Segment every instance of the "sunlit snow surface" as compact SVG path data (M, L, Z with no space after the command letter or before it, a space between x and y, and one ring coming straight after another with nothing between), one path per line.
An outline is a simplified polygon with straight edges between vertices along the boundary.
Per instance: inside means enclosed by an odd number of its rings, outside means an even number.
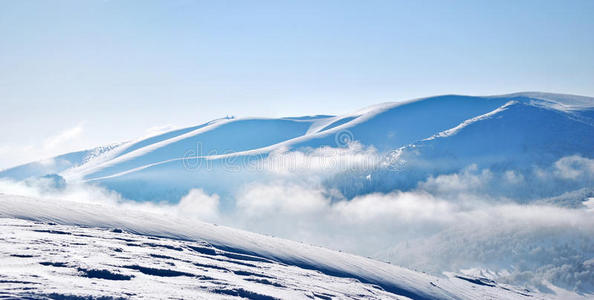
M0 201L0 215L38 221L106 228L124 228L135 233L205 241L213 245L248 251L284 263L352 278L380 286L387 291L416 298L462 297L485 298L492 290L490 281L462 280L452 275L434 287L424 274L332 251L198 223L138 215L133 218L119 211L123 207L149 208L172 216L194 218L360 254L439 276L446 272L461 273L524 287L564 299L568 297L591 297L594 292L594 232L591 201L594 197L594 98L543 93L519 93L487 97L448 95L375 105L349 114L285 118L225 118L148 137L73 153L0 171L0 193L20 195L43 200ZM72 207L57 199L79 202L113 204L118 207L98 212L85 206Z
M94 297L102 296L131 298L205 298L242 297L256 299L337 299L356 298L385 299L399 298L430 299L537 299L550 297L522 289L517 289L485 279L457 276L439 278L357 256L299 243L204 223L133 211L117 210L112 207L64 202L45 203L34 199L2 195L0 199L0 297L59 298L63 296Z
M117 192L129 199L140 201L163 201L176 202L193 188L200 188L221 195L223 201L232 205L235 189L267 174L259 164L262 160L279 152L305 152L326 147L345 148L353 142L377 150L377 155L388 155L392 151L398 151L407 163L402 169L427 177L463 169L472 164L487 168L504 166L522 169L545 166L565 156L577 155L592 157L594 149L594 98L542 93L518 93L507 95L481 97L450 95L431 97L402 102L383 103L341 116L318 116L295 118L225 118L198 125L95 149L66 154L43 162L35 162L0 171L0 178L19 180L55 173L63 177L69 182L87 182L100 185ZM348 198L371 192L401 190L423 178L411 178L410 182L396 184L381 176L371 176L372 189L353 189L350 180L336 187ZM281 166L287 169L291 167L291 161ZM366 185L366 181L358 181L356 186Z
M3 233L0 246L0 297L42 297L57 298L61 295L90 296L170 298L202 298L209 299L239 297L259 299L288 298L316 298L325 299L337 297L380 299L399 298L375 285L361 283L356 279L332 277L317 271L303 269L262 258L218 249L203 241L195 242L132 234L115 229L111 230L59 225L11 219L0 219L0 227Z

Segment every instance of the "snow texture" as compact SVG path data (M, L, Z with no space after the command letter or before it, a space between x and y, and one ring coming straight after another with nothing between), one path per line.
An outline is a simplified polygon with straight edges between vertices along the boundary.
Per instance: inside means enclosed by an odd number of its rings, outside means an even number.
M457 275L446 278L439 278L361 257L317 247L200 222L129 211L116 210L112 207L58 201L51 203L29 198L2 195L0 199L0 224L3 234L0 238L0 294L4 297L88 297L161 298L165 296L177 298L221 298L234 296L255 299L346 298L395 299L476 299L481 298L504 299L521 299L548 298L548 296L479 278Z

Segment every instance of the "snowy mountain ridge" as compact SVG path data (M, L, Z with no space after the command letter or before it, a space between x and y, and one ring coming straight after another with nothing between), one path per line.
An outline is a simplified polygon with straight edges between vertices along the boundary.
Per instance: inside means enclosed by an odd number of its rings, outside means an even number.
M151 137L123 143L94 157L87 155L82 159L76 159L57 157L58 163L48 168L43 168L37 163L17 167L2 171L0 176L23 178L30 176L40 176L49 173L61 173L65 178L73 180L85 180L117 175L123 171L141 170L156 165L184 159L186 152L178 151L177 145L186 144L183 150L192 150L196 143L214 146L205 148L201 154L192 157L208 159L223 159L230 155L237 156L265 155L279 148L299 149L304 147L339 146L333 136L344 129L354 136L347 136L347 141L356 140L363 144L375 146L381 150L392 150L430 137L441 132L458 126L471 119L487 113L511 101L525 105L536 106L563 112L572 117L574 111L588 111L594 107L594 99L587 97L531 92L498 96L478 97L457 96L452 95L424 98L401 102L384 103L368 107L354 113L336 117L267 119L257 118L220 119L197 126L181 129ZM387 114L387 119L394 119L394 114L409 110L411 106L425 106L427 115L432 113L432 106L441 110L446 109L459 116L450 117L449 126L436 124L433 129L405 141L390 141L383 143L376 143L377 137L365 142L365 138L390 130L390 128L378 128L380 133L371 133L367 130L360 134L355 130ZM269 137L245 147L211 138L201 138L207 135L217 135L226 139L231 139L237 134L226 127L242 127L264 130L269 126L276 127ZM167 150L163 155L150 157L152 153L160 149ZM254 132L247 134L255 140ZM283 137L273 132L284 132ZM446 107L449 105L457 105L462 107ZM403 130L398 125L394 130ZM587 119L593 120L588 114ZM116 166L121 165L123 169Z

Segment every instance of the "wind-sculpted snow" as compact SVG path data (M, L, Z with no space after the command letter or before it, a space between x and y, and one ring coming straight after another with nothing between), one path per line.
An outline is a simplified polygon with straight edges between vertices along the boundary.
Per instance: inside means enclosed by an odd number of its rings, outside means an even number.
M269 119L226 118L131 141L90 155L91 151L68 154L47 162L34 163L0 172L0 192L23 195L51 201L55 198L140 207L302 241L373 257L439 275L444 272L461 272L559 295L565 290L588 295L594 294L594 270L591 262L594 251L591 200L594 196L594 98L540 93L518 93L486 97L447 95L394 103L383 103L344 115Z
M519 93L504 96L476 97L448 95L421 99L405 102L380 104L343 116L321 116L306 118L262 119L221 119L197 126L172 131L155 136L121 144L89 160L85 152L55 159L60 167L52 167L39 163L2 171L1 176L20 180L27 177L58 173L69 180L85 179L99 181L103 178L123 177L134 178L133 183L152 183L153 168L160 168L164 165L174 165L165 169L175 171L172 175L181 179L196 176L194 182L205 180L195 169L202 170L207 163L188 171L187 160L225 160L221 163L211 163L212 168L226 168L245 167L245 162L265 158L271 153L280 149L304 151L311 148L328 147L345 147L352 142L377 149L381 153L420 143L426 145L421 141L462 131L467 132L466 126L480 127L482 141L472 145L456 144L454 148L443 149L441 145L432 147L449 155L453 153L463 166L482 160L492 163L500 162L489 153L478 157L466 157L465 151L481 152L484 148L507 151L498 154L506 159L517 159L516 155L531 156L537 146L531 140L547 138L573 140L566 149L538 149L540 156L549 157L545 164L566 155L579 154L588 156L592 150L592 135L594 123L591 112L594 107L592 98L539 93ZM179 194L168 195L158 191L157 196L171 201L179 199ZM558 147L563 146L554 140L547 144ZM511 105L519 108L511 107L512 113L502 112ZM550 126L548 130L540 129L539 125ZM560 125L564 127L563 132L554 129ZM436 143L449 143L450 138ZM503 147L502 143L510 144L512 148ZM192 186L181 187L187 192ZM498 135L490 136L494 129ZM142 196L130 198L141 200ZM512 115L509 122L506 115Z
M150 142L142 141L135 143L123 151L116 157L104 163L98 168L88 168L82 166L72 172L68 172L65 176L101 177L128 170L164 161L173 158L182 158L186 156L209 156L226 154L265 147L304 134L312 121L277 119L245 119L241 120L227 119L215 122L175 136L168 139L161 138ZM145 142L146 146L140 147Z
M337 297L379 299L396 299L401 297L385 291L377 285L365 284L355 279L334 277L312 270L302 269L257 257L218 249L202 241L189 241L138 235L115 229L88 228L0 218L0 226L3 232L0 242L0 297L67 299L93 299L101 297L119 298L181 298L204 299L246 298L255 299L328 299Z
M113 207L58 201L50 203L28 198L2 195L0 199L0 224L3 234L0 238L1 295L7 297L89 297L159 298L168 297L197 298L242 297L254 299L339 298L366 298L389 299L403 296L415 299L466 299L489 298L505 299L542 298L540 294L491 281L467 276L435 277L364 258L308 245L199 222Z
M9 177L13 179L22 180L32 177L42 176L44 175L63 172L94 160L98 157L109 156L118 148L118 143L113 145L103 146L88 150L75 152L62 155L52 158L19 166L6 170L2 171L2 177Z

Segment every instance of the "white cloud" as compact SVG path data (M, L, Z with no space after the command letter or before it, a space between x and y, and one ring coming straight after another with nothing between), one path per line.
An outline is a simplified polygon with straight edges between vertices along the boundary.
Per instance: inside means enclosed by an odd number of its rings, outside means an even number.
M459 272L466 269L481 270L498 280L545 290L547 281L566 289L593 292L594 288L586 282L594 276L594 269L587 263L594 253L594 210L586 208L567 208L549 205L523 204L526 198L507 198L505 191L530 191L527 185L538 190L545 188L555 193L558 186L581 188L591 180L593 160L577 156L562 158L548 168L492 171L472 165L457 173L432 176L417 184L417 188L406 192L373 193L357 196L347 201L337 192L323 187L322 181L329 173L311 173L287 172L291 176L282 180L251 183L237 197L237 210L228 224L246 229L376 257L409 267L435 273L446 271ZM579 197L585 193L579 192L567 196ZM302 205L300 210L290 205Z
M575 179L581 176L587 176L591 177L594 176L594 160L575 155L574 156L564 157L559 160L554 164L555 170L555 174L561 178L566 179Z
M576 187L582 187L594 173L593 160L577 156L563 158L549 167L524 171L514 170L493 171L471 166L457 173L429 177L417 184L417 188L406 192L396 190L386 193L374 193L356 196L348 201L337 191L326 188L322 180L336 173L334 168L321 167L309 173L303 165L325 166L325 162L315 159L329 155L326 149L306 154L279 153L297 157L297 167L273 180L266 177L242 186L235 198L236 207L230 211L219 211L220 197L200 189L193 189L176 204L129 202L116 194L94 186L84 185L68 185L64 190L53 190L44 183L29 184L0 181L0 192L52 199L109 203L135 209L167 214L192 217L356 253L381 258L404 266L435 273L446 271L479 270L501 281L544 289L546 281L570 290L594 291L594 287L588 285L588 279L594 277L594 270L590 261L594 252L594 211L590 200L585 208L573 209L547 205L526 205L497 194L502 189L516 188L525 189L527 184L533 184L538 188L577 183ZM347 155L365 155L365 150L352 149L341 153Z
M181 198L180 202L176 206L177 212L181 215L193 217L207 221L216 221L219 216L219 204L220 200L218 195L216 194L209 195L201 189L192 189L188 194Z
M295 215L308 214L316 212L326 208L330 200L325 197L322 187L314 187L304 188L297 184L278 181L270 184L255 183L255 184L246 186L239 194L237 198L237 208L241 213L251 217L260 217L264 215L275 214L290 214Z
M349 201L345 200L335 203L331 208L331 213L347 222L362 224L381 221L407 223L416 222L438 222L451 220L452 214L455 208L453 204L436 199L433 195L422 191L410 192L401 192L397 191L388 194L376 193L359 196Z
M495 280L546 290L546 283L550 282L565 289L594 292L594 288L586 282L594 276L594 268L585 266L594 253L594 209L572 209L546 205L522 205L503 199L496 200L463 190L458 196L450 193L444 196L421 190L407 192L375 193L356 197L350 201L342 200L332 202L331 192L304 184L298 185L281 181L255 185L239 196L237 210L228 224L246 229L375 257L408 267L438 274L444 271L460 272L465 269L487 270ZM451 191L450 187L433 187L437 191L445 190ZM438 180L431 183L439 182L448 186L452 181ZM478 172L476 181L480 181L483 176L484 172ZM456 189L460 178L453 180Z
M504 172L504 178L506 181L507 182L513 184L519 184L523 182L524 182L524 176L520 173L512 170L508 170Z
M583 209L568 209L559 207L508 204L467 211L457 211L454 215L456 221L443 227L438 233L398 242L392 249L383 252L380 257L405 266L436 273L447 271L458 271L467 269L482 270L482 276L492 277L500 281L523 285L547 291L546 283L550 282L565 289L593 293L594 289L591 279L594 275L594 267L585 265L594 253L594 246L592 238L594 234L594 212Z
M435 176L437 177L431 176L424 182L420 183L420 189L427 190L438 194L449 193L457 193L469 191L475 191L485 186L493 179L493 174L489 169L479 170L476 165L472 165L457 173Z
M80 123L72 128L68 128L54 135L48 137L41 143L25 145L13 144L0 146L0 169L7 168L34 161L38 161L44 165L50 167L55 163L51 157L63 154L68 152L77 151L88 147L83 139L84 128L83 123Z
M156 126L148 128L145 132L143 138L147 138L159 135L173 130L177 129L177 127L173 125L169 124L166 125Z
M60 176L30 179L25 181L17 182L5 179L0 179L0 193L10 195L16 195L30 197L52 201L64 201L88 203L104 204L116 207L123 207L134 210L147 211L153 213L182 216L199 219L212 222L218 221L219 215L219 196L216 194L209 195L200 189L193 189L176 204L165 203L137 202L126 199L119 194L96 185L81 183L70 183L63 186L56 182L62 179Z
M82 123L73 127L65 130L53 136L49 137L45 140L43 144L43 148L50 150L54 149L62 145L80 137L83 132L83 128Z
M340 172L346 172L356 170L367 170L375 168L380 161L380 156L373 147L363 147L359 143L353 142L348 144L348 147L343 148L323 147L312 149L308 151L288 151L285 149L280 149L272 153L263 163L265 169L277 175L298 175L298 176L322 174L326 176Z
M29 179L25 181L17 182L5 179L0 179L0 193L12 195L17 195L45 199L49 201L67 201L91 203L100 203L115 204L123 202L123 198L117 193L97 186L85 184L67 184L62 188L56 181L59 177L54 178L45 178Z

